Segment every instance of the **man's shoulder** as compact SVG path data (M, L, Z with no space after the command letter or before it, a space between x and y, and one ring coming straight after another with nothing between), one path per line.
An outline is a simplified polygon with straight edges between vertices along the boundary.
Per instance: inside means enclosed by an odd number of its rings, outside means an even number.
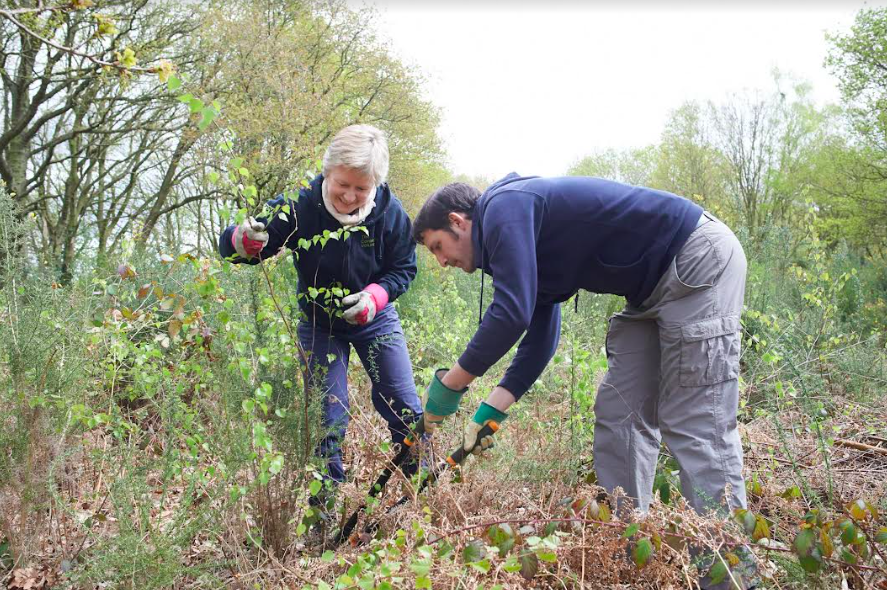
M514 219L520 219L532 214L535 209L544 203L544 195L531 187L515 185L502 188L484 195L480 204L484 223L491 223L502 222Z

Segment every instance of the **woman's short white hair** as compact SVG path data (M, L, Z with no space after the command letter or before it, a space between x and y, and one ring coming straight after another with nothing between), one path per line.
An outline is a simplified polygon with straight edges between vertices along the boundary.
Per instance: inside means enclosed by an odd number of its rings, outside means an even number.
M386 181L389 168L389 153L386 135L376 127L364 124L358 124L345 127L336 134L329 145L323 157L322 168L323 175L326 177L332 169L338 166L343 166L360 171L372 177L377 187Z

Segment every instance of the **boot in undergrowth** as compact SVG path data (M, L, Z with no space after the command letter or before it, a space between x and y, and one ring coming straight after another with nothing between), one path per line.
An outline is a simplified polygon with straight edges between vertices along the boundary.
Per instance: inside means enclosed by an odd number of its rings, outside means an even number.
M759 585L760 581L757 575L757 561L755 555L743 544L729 551L722 551L721 555L729 567L727 574L721 581L716 584L712 581L711 570L721 558L715 555L708 549L693 559L700 572L707 572L698 580L701 590L753 590Z
M324 550L336 525L335 502L335 491L324 487L317 495L309 497L309 505L311 512L304 517L303 521L308 527L302 541L306 549L317 549Z

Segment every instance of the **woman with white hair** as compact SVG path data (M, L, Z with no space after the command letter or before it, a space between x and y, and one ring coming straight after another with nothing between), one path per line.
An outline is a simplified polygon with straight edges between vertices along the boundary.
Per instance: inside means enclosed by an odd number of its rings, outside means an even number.
M340 447L350 417L347 381L347 369L351 345L355 349L372 381L372 404L387 423L394 443L402 443L409 427L422 413L399 316L391 303L406 291L417 272L415 246L411 238L411 223L403 207L386 182L389 165L388 145L383 131L368 125L352 125L341 130L332 140L324 155L322 172L294 200L281 196L268 203L274 214L266 218L250 219L224 230L219 242L220 255L237 263L256 264L278 253L285 245L291 248L299 279L298 288L301 316L297 334L309 357L310 389L324 394L323 424L328 433L318 447L318 454L326 458L330 478L338 483L345 479ZM333 232L349 226L363 226L368 230L352 233L348 239L328 239L324 245L313 243L307 250L298 248L299 239L309 240L327 230ZM351 293L341 298L341 309L320 296L316 300L309 296L315 289Z

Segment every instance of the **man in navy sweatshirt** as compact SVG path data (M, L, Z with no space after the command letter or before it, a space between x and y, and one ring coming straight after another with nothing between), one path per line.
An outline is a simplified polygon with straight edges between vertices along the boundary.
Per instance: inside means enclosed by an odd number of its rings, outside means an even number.
M746 259L740 244L729 228L690 200L666 192L588 177L521 177L513 172L481 193L469 185L454 182L437 190L422 207L412 226L413 238L428 248L442 266L458 267L469 274L478 269L491 276L496 291L477 331L454 367L438 371L426 394L425 427L430 431L447 415L454 413L469 383L483 374L520 340L514 360L467 427L464 438L465 450L487 448L492 441L476 439L479 431L489 420L504 421L507 409L532 386L556 351L560 330L560 304L581 290L625 296L628 305L610 319L607 341L608 371L599 389L595 405L594 461L599 481L609 491L620 486L642 511L649 506L660 444L663 439L681 466L682 493L698 513L720 512L746 506L740 438L737 429L740 317L745 289Z

